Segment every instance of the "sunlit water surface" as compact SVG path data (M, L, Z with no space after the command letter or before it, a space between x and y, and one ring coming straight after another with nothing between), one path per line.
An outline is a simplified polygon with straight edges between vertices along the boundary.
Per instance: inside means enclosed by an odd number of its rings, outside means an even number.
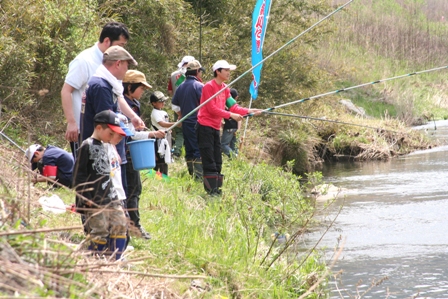
M386 162L350 163L328 163L322 170L326 182L348 190L344 199L339 198L333 206L332 211L325 219L327 224L336 214L337 209L343 202L343 209L334 224L318 246L325 249L327 259L330 260L339 237L345 242L342 252L332 272L343 270L342 276L338 279L331 278L331 298L354 298L368 289L373 279L378 280L387 276L387 280L367 292L362 298L448 298L448 146L443 146L437 148L418 152ZM438 121L434 131L434 123L420 127L433 137L444 141L448 140L448 121ZM320 228L307 235L305 242L309 245L321 238L324 228Z

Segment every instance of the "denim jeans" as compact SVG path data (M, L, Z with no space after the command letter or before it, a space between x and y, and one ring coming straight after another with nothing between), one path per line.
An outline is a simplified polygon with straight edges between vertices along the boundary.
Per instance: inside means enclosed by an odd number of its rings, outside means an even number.
M238 129L224 129L221 138L221 146L223 153L230 157L231 153L233 154L237 154L238 153L236 149L235 150L236 138L235 134L237 130Z
M195 127L197 123L184 122L182 125L182 129L184 138L185 154L186 159L189 160L200 159L201 155L199 150Z

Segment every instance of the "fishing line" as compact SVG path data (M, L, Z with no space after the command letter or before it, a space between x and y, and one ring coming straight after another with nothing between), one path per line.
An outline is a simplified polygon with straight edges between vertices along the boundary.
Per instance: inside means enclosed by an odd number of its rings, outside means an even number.
M300 37L311 30L318 25L335 14L355 0L351 0L339 7L328 15L323 18L301 33L286 43L275 51L253 66L227 85L197 107L193 110L184 116L170 127L166 130L171 130L195 112L217 96L242 78L257 67L270 58L298 39Z
M442 66L444 67L439 67L421 71L411 73L403 75L387 78L379 80L358 85L341 89L336 90L329 92L317 95L311 97L305 98L280 105L270 108L265 109L264 111L270 111L279 108L299 103L302 103L306 101L338 93L350 90L357 88L384 82L397 79L408 77L425 73L427 73L444 69L448 68L448 66Z
M321 118L317 118L306 116L297 115L284 113L280 113L267 111L263 111L263 113L273 115L285 116L290 117L313 120L329 122L334 123L360 127L372 129L379 131L387 131L397 133L401 133L398 131L392 130L380 128L381 127L375 127L364 125L362 125L351 123L339 121L326 119Z

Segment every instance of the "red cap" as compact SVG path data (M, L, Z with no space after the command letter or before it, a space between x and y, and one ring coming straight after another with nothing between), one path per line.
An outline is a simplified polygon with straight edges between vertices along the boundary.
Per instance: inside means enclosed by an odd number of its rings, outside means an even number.
M112 124L107 124L110 129L116 133L117 133L125 137L126 135L126 134L120 126L110 125Z

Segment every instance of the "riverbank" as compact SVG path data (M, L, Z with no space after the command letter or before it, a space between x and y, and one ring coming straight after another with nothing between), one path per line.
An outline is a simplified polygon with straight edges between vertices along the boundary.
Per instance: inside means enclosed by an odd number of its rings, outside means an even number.
M225 180L223 197L218 199L206 196L202 185L192 180L180 160L170 166L170 179L142 173L144 189L141 202L141 213L144 226L154 236L150 242L134 237L131 243L135 250L127 253L128 264L124 266L103 260L99 261L85 255L85 245L81 244L84 237L79 225L79 216L71 213L56 215L42 211L37 202L39 196L57 194L67 204L73 203L73 191L45 189L45 185L30 186L24 167L22 153L5 145L0 146L2 169L1 179L3 186L2 199L6 210L14 212L2 226L8 241L1 244L12 248L15 255L20 256L19 264L12 260L15 267L24 261L32 260L48 273L57 274L51 271L56 266L70 272L77 286L63 285L57 290L51 288L52 284L64 278L51 278L44 280L37 292L65 294L74 294L81 299L87 291L94 289L98 296L110 296L133 290L137 297L169 293L173 296L207 296L211 298L233 297L294 298L304 293L317 282L316 298L327 292L325 261L310 247L304 251L299 245L308 226L316 221L314 216L318 211L313 201L304 196L315 186L321 183L322 178L318 173L306 178L307 183L299 183L294 173L295 159L287 160L284 167L278 168L268 165L270 151L277 148L277 154L287 151L286 143L276 148L274 139L267 136L255 136L255 130L250 130L247 137L258 146L244 145L243 155L237 160L225 159L224 168ZM22 293L33 294L28 285L17 284L12 288ZM273 237L277 233L281 236L290 236L289 242L281 243ZM350 132L347 126L335 126L337 134ZM32 230L29 234L7 235L14 230ZM54 232L42 233L37 231L43 228L53 228ZM94 264L95 269L86 274L88 264ZM116 273L99 277L97 271ZM252 124L257 129L263 129L259 121ZM28 269L26 275L42 275ZM17 219L23 219L28 227L21 226ZM302 143L293 143L303 150L307 150ZM11 288L0 288L7 295ZM374 136L388 133L374 131ZM414 132L407 129L411 137ZM56 253L47 255L48 250ZM0 261L10 264L11 260ZM327 124L318 127L327 128Z
M442 144L440 140L432 138L423 130L416 130L395 118L387 117L390 108L378 104L377 110L385 109L382 112L386 117L376 118L366 115L361 116L346 109L338 98L330 98L323 102L313 102L290 110L282 111L277 115L270 115L251 119L247 133L247 141L244 146L246 156L255 162L260 156L269 163L283 168L303 177L307 173L319 168L325 161L364 161L381 160L385 161L417 151L433 148ZM361 110L362 106L354 106Z

